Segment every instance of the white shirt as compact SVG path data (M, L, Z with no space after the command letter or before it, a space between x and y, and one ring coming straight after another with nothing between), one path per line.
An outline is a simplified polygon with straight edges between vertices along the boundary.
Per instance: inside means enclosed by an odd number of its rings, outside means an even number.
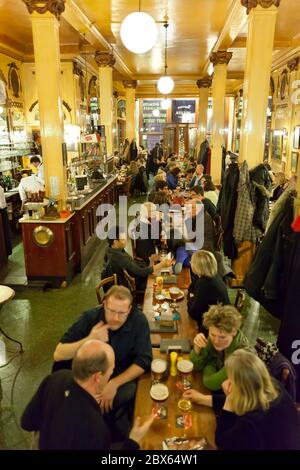
M0 209L3 209L7 207L5 195L4 190L1 185L0 187Z
M44 166L42 162L38 167L37 174L38 177L40 181L44 184Z
M21 200L23 202L27 200L26 192L29 192L36 193L40 191L44 191L44 185L39 179L37 175L30 175L32 176L23 177L20 182L18 188Z

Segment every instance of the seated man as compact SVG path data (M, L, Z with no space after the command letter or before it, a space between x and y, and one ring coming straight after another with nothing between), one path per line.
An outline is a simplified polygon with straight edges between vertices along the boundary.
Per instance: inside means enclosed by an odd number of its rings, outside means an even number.
M110 450L112 442L110 432L103 419L98 400L110 379L115 363L115 355L112 347L96 339L85 341L76 352L72 365L72 372L68 370L58 371L44 379L30 402L27 406L21 419L21 427L28 431L39 432L39 450ZM140 447L136 444L141 440L151 425L152 419L148 419L141 427L138 418L129 436L121 444L119 448L129 450L136 450Z
M143 267L135 261L125 250L127 242L126 234L124 230L117 226L112 228L108 235L108 240L109 246L106 257L107 259L107 265L106 269L110 272L116 273L118 278L119 283L121 283L124 277L123 272L123 268L127 271L129 275L135 277L136 283L136 287L138 291L145 291L148 275L153 273L155 274L160 272L162 268L171 267L172 261L166 259L153 266L147 266L145 262Z
M129 428L136 389L136 379L151 367L152 349L148 322L144 314L137 309L132 307L132 296L129 290L123 286L113 286L106 294L102 305L86 312L71 326L61 339L54 352L54 362L53 370L64 368L71 368L71 362L80 346L88 339L96 339L106 342L112 346L115 354L115 366L112 377L104 387L100 395L100 405L103 412L108 413L107 422L116 424L121 432L126 434Z
M136 257L144 260L147 265L149 265L151 260L158 252L158 248L160 244L161 226L159 219L159 213L156 209L156 205L150 202L146 202L140 206L140 216L136 219L134 228L132 231L131 236L135 241Z

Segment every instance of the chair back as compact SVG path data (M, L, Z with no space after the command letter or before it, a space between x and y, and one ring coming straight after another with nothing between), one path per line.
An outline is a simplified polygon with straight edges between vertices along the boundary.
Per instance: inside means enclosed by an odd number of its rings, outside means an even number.
M239 312L241 312L242 308L243 308L246 296L242 289L238 289L234 305L236 307Z
M109 284L113 285L117 285L117 275L114 273L112 276L104 278L97 284L96 289L96 294L98 302L99 305L100 303L101 305L103 296L101 293L101 288L103 288L103 286Z
M135 297L136 289L136 285L135 278L130 276L126 270L124 268L123 270L124 276L127 282L129 290L130 290L134 297Z

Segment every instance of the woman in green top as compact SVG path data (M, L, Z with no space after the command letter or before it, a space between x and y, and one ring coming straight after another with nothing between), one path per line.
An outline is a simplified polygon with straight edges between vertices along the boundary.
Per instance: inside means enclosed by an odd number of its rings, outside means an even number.
M209 335L207 340L203 333L198 334L194 340L194 348L190 354L190 358L194 365L194 370L203 371L203 384L209 389L213 391L221 390L222 384L227 378L227 374L224 365L225 359L237 349L242 348L248 345L248 340L240 329L242 317L236 308L230 305L223 306L222 304L212 306L203 316L203 325L208 329Z

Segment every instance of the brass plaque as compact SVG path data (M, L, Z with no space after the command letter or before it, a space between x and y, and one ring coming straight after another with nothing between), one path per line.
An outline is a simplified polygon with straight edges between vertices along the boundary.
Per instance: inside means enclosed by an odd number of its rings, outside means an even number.
M34 230L32 234L33 240L36 245L40 247L48 247L52 244L54 239L54 235L53 231L49 228L44 226L39 226L34 229Z

